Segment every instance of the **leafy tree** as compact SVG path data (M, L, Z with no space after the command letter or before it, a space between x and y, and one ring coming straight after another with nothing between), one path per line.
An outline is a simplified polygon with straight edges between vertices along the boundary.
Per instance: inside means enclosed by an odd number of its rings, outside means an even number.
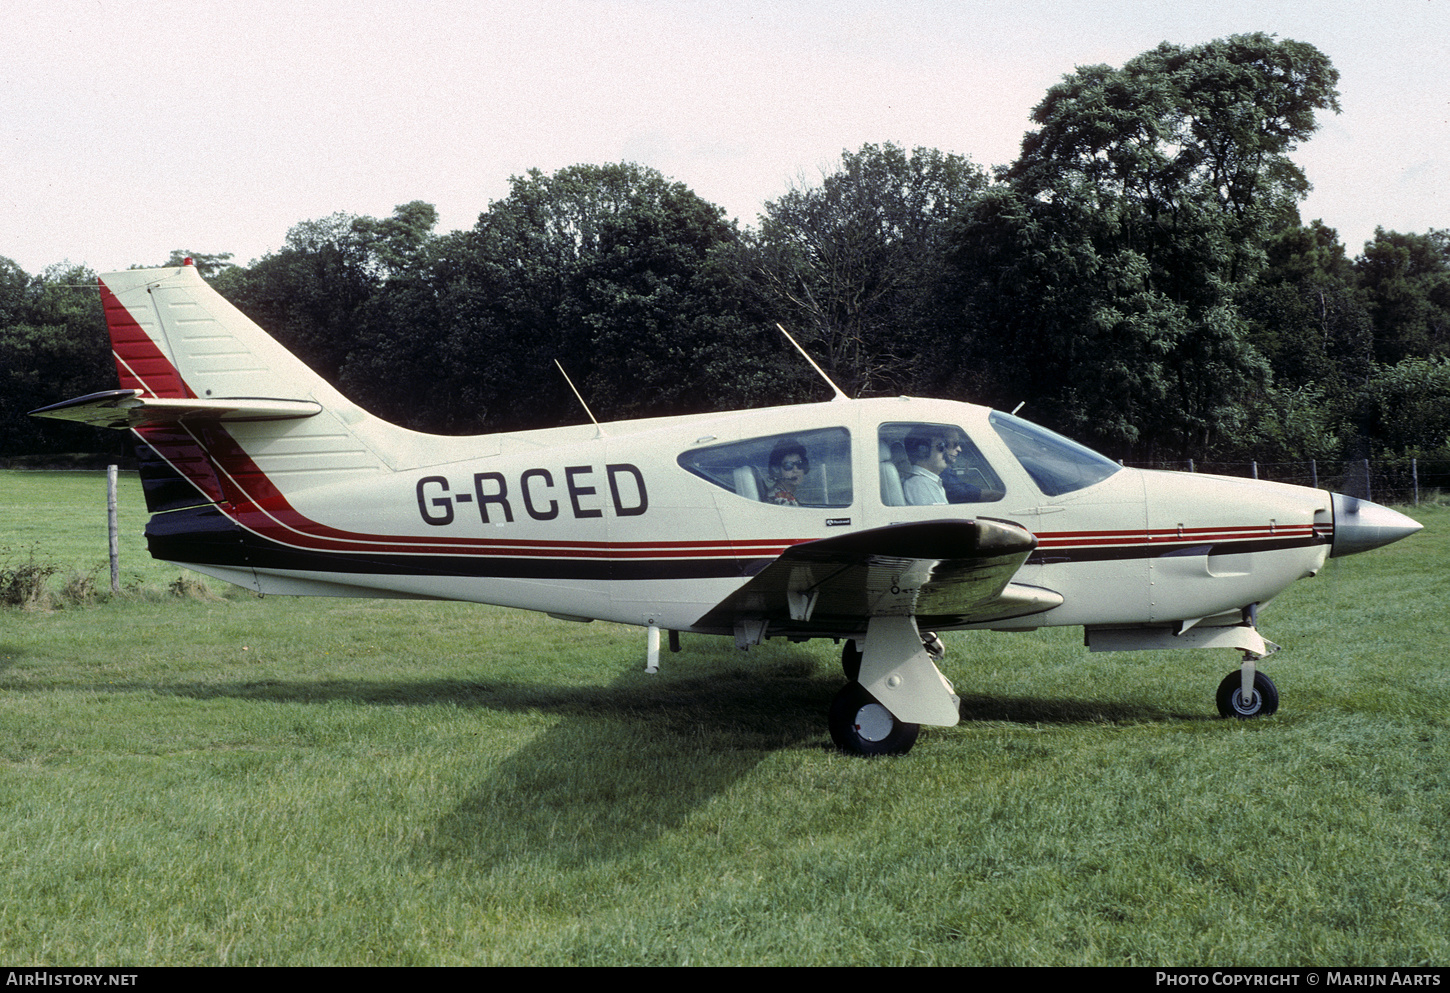
M1343 404L1315 382L1299 385L1268 384L1244 398L1244 419L1238 432L1221 440L1214 453L1217 459L1229 461L1298 462L1313 460L1329 463L1344 457L1345 425L1348 414Z
M706 269L713 250L736 237L721 210L651 168L624 164L571 166L547 176L536 170L513 179L510 195L484 212L473 229L436 240L413 268L391 280L363 313L367 345L349 368L348 382L378 398L379 410L416 426L459 432L542 426L579 420L578 404L553 365L559 359L598 417L638 416L709 409L718 393L700 363L722 331L719 314L709 311Z
M569 297L560 313L566 342L572 336L584 352L590 401L607 411L631 415L675 413L708 405L709 386L697 377L696 362L711 343L701 335L700 322L708 315L697 295L697 282L712 250L735 239L734 227L724 220L723 210L701 199L682 184L668 182L647 170L621 176L608 166L602 175L612 188L622 178L630 187L613 211L596 220L597 240L592 251L578 259Z
M754 288L757 307L790 327L795 335L821 355L821 364L836 383L851 395L913 391L934 385L939 371L932 358L943 337L944 314L936 293L942 282L945 223L981 193L988 182L984 171L964 157L919 147L910 153L889 143L843 153L841 168L825 176L819 186L799 186L766 205L759 231L748 238L739 259L745 284Z
M1248 340L1270 362L1275 383L1294 388L1315 384L1334 393L1351 395L1370 377L1373 358L1373 331L1369 312L1362 299L1353 268L1335 231L1316 221L1309 226L1291 225L1275 233L1266 244L1267 264L1254 282L1241 287L1238 306L1246 324Z
M434 205L421 201L413 201L396 207L391 217L381 219L366 217L355 218L351 231L361 245L368 261L367 265L377 278L386 279L404 273L421 263L426 258L426 250L433 236L432 232L438 221L438 214Z
M1450 359L1442 356L1432 358L1412 357L1380 370L1366 386L1360 397L1361 428L1371 441L1375 455L1427 459L1450 459Z
M1257 244L1292 215L1310 185L1288 154L1317 129L1316 111L1338 110L1338 72L1314 46L1261 34L1235 36L1190 48L1165 43L1116 69L1104 65L1082 68L1051 89L1032 117L1042 127L1024 137L1022 154L1007 175L1025 192L1037 196L1081 195L1124 228L1124 241L1153 251L1152 260L1172 281L1164 287L1184 301L1197 292L1216 296L1212 278L1251 276L1260 255ZM1216 264L1207 274L1196 271L1207 255Z
M1374 240L1366 245L1365 252L1354 265L1367 297L1374 324L1375 357L1382 363L1394 364L1409 356L1450 355L1450 230L1432 230L1426 234L1402 234L1377 228Z
M419 257L437 220L436 210L429 204L416 201L397 207L390 218L381 220L341 213L299 224L290 229L282 248L245 269L234 267L220 272L215 281L217 289L329 381L339 383L343 366L356 342L359 314L386 279L404 270Z
M1304 176L1286 155L1315 130L1315 111L1337 109L1337 71L1310 45L1254 33L1187 48L1165 43L1118 68L1083 67L1052 88L1032 114L1039 128L1025 136L1019 160L1000 173L1001 184L977 204L956 234L952 257L969 286L966 311L975 353L998 370L1002 383L1046 413L1045 419L1121 451L1165 445L1198 451L1242 422L1241 399L1266 382L1268 366L1247 342L1234 291L1264 266L1263 239L1296 216L1295 205L1308 188Z
M98 390L116 377L109 342L95 291L96 275L88 269L64 264L49 267L41 276L29 277L8 259L0 259L0 454L9 455L83 451L114 450L119 438L86 426L27 417L28 411Z
M0 329L24 321L30 309L30 289L32 282L31 276L12 260L8 258L0 257Z

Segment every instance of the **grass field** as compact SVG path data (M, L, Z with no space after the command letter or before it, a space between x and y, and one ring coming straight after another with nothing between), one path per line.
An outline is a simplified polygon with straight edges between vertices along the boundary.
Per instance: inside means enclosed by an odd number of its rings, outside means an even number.
M1286 649L1265 663L1284 696L1278 715L1251 723L1217 719L1212 692L1238 659L1229 651L1087 655L1078 630L950 636L945 670L963 695L965 720L953 729L926 728L911 755L875 761L832 752L824 713L841 680L835 645L770 643L743 655L727 640L688 636L655 677L643 673L643 631L462 604L258 597L220 586L178 584L178 570L145 559L139 483L122 477L122 595L61 596L61 585L93 570L106 588L105 474L0 473L0 566L34 558L57 566L51 609L0 608L0 958L8 964L544 964L1443 965L1450 961L1450 611L1450 508L1414 508L1426 531L1297 584L1263 612L1261 629Z

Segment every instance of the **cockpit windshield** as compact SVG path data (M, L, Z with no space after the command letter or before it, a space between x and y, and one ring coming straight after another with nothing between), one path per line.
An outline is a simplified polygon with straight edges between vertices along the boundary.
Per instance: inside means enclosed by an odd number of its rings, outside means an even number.
M988 421L1045 496L1058 496L1088 487L1106 479L1120 469L1120 465L1080 444L1021 418L994 410Z

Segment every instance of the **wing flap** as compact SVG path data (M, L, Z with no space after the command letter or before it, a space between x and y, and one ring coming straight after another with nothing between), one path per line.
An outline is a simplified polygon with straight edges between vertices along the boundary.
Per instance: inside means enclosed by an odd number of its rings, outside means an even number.
M744 618L769 620L772 633L850 632L864 628L870 617L916 616L923 624L948 627L1037 613L1062 604L1062 596L1052 591L1010 582L1037 543L1033 534L1014 524L980 519L934 521L894 525L795 545L696 622L698 629L727 629Z
M139 390L123 389L91 394L31 411L30 415L85 423L96 427L125 430L139 425L203 420L231 422L280 420L304 418L318 414L323 408L317 401L268 398L172 399L144 397Z

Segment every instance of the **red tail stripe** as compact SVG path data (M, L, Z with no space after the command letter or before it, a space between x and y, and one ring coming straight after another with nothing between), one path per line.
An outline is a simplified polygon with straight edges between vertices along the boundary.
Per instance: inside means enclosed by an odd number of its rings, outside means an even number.
M104 283L98 280L103 307L122 389L140 389L145 395L160 398L185 399L195 397L174 366L126 308Z

